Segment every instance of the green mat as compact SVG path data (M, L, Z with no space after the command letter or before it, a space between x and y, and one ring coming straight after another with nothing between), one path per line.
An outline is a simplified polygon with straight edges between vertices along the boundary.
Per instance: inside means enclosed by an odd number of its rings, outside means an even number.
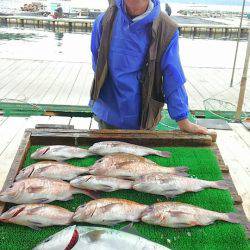
M134 225L141 236L164 245L172 249L192 249L223 250L228 249L237 250L250 249L249 241L246 241L244 227L240 225L223 222L217 222L212 225L204 227L197 227L185 229L172 229L140 223ZM222 175L218 167L218 164L213 152L209 149L199 148L163 148L161 149L171 151L173 155L171 159L166 159L155 156L147 157L163 166L187 166L191 169L189 172L191 176L208 180L218 180L222 179ZM63 229L65 227L55 227L47 228L36 231L25 227L9 224L4 224L0 223L0 249L9 250L24 250L33 248L37 244L51 235ZM208 189L198 193L183 194L173 200L187 203L199 206L203 208L221 212L234 212L233 202L228 191ZM103 197L113 197L129 199L135 201L146 204L151 204L157 202L166 200L164 197L141 193L134 191L118 191L113 193L103 194ZM90 199L82 195L76 195L73 201L65 202L54 202L53 205L58 205L73 211L79 206ZM88 159L78 160L70 160L69 162L77 166L88 166L94 163L97 157L89 157ZM30 159L30 154L38 148L37 146L32 146L25 162L25 167L35 162ZM125 223L113 227L117 229L129 223Z

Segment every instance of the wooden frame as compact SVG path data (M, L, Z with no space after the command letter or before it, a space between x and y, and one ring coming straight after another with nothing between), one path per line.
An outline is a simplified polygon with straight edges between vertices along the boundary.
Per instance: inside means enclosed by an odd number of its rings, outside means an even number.
M227 166L225 164L216 143L216 135L211 136L201 135L193 135L177 131L154 131L104 130L75 130L71 127L67 127L58 125L39 125L34 129L27 129L25 132L5 182L3 188L3 190L10 186L14 181L17 174L22 167L29 149L31 145L56 145L56 144L80 146L88 145L105 140L117 140L134 143L139 145L159 147L160 146L174 146L176 147L181 146L202 147L209 148L214 151L224 178L230 188L230 192L239 216L242 225L245 225L246 229L247 237L250 238L250 229L247 227L248 221L242 206L242 199L238 194L234 185ZM5 203L0 203L0 214L5 210Z

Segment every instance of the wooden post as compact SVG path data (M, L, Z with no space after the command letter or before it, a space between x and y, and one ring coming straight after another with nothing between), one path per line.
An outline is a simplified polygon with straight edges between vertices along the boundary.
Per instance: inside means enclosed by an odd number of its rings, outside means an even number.
M241 29L243 20L244 12L245 8L246 0L243 0L243 3L241 15L240 25L238 31L237 38L237 42L236 46L235 55L234 61L232 74L231 78L230 87L233 87L233 84L235 72L236 65L238 52L239 45L241 34Z
M236 118L235 116L236 121L240 121L241 119L241 115L243 107L245 94L246 89L247 77L249 63L250 55L250 32L249 30L248 37L248 43L246 55L244 67L243 76L242 75L240 90L238 104L236 114Z

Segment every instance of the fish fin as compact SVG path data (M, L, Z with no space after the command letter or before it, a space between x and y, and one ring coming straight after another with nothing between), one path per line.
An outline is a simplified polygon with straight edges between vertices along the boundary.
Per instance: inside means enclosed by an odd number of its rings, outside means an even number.
M184 212L178 211L173 211L169 210L169 213L172 215L170 216L177 217L181 216L187 213Z
M50 166L45 166L40 168L36 170L35 169L35 173L40 173L44 172L48 169L52 167Z
M93 199L96 199L101 198L101 193L99 192L94 191L90 190L81 190L81 194L82 193L88 196Z
M197 221L192 221L189 223L187 224L193 227L194 226L200 226L202 224Z
M42 223L36 222L29 220L27 220L28 224L27 222L27 226L35 230L41 230L41 227L44 225Z
M229 186L225 181L216 181L215 183L214 181L212 187L215 188L219 189L226 190L230 187Z
M29 178L32 174L34 170L34 165L31 165L27 167L20 170L18 174L15 179L15 181L23 180L24 179ZM27 174L24 174L25 173Z
M140 238L141 236L137 230L135 229L133 221L132 223L130 223L127 225L121 228L120 227L120 231L121 231L135 235L139 236Z
M116 170L117 169L119 169L128 164L133 163L135 162L133 161L125 161L127 162L115 163Z
M42 186L40 186L34 187L31 186L27 188L27 191L30 193L38 193L42 191L43 189L44 191L44 187Z
M108 185L99 185L104 192L110 192L115 191L113 187Z
M28 215L32 215L38 211L41 210L42 206L34 208L28 210L27 213Z
M109 204L105 206L104 206L100 208L104 211L102 212L107 212L111 210L113 210L111 209L120 203L111 203L113 204Z
M190 167L183 166L179 166L181 167L175 167L175 169L177 173L180 172L188 172L189 168Z
M124 220L112 220L108 221L104 221L104 224L108 226L114 226L120 223L124 222Z
M173 173L173 175L183 177L189 177L190 175L188 173L184 172L177 172Z
M91 231L85 234L87 236L90 241L90 242L94 242L98 241L105 232L105 230L95 230Z
M201 225L196 223L197 222L193 223L195 222L191 222L189 223L175 223L175 226L173 227L178 228L184 228L196 226Z
M238 215L235 213L227 213L229 214L224 214L227 216L223 216L222 220L233 223L240 223L240 221Z
M171 157L171 153L166 151L157 151L156 149L155 153L156 155L166 158L170 158Z
M47 203L51 202L50 199L42 198L40 199L34 199L33 202L34 203L40 204Z

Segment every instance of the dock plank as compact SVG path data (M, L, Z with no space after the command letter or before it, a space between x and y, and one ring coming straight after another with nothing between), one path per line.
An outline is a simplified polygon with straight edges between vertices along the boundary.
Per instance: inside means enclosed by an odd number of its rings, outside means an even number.
M249 186L250 180L250 168L249 164L250 160L250 149L247 145L234 130L232 131L227 131L217 130L218 137L217 142L219 148L226 165L228 165L229 169L231 175L236 188L243 201L243 206L248 219L250 219L250 184Z

